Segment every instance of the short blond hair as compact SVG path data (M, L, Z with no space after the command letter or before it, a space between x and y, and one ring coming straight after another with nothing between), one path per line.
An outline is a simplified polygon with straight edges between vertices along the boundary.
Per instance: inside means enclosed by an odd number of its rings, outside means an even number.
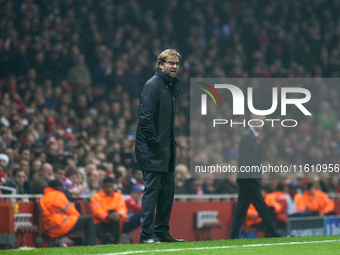
M156 67L159 68L161 63L164 63L169 56L177 56L179 59L180 62L182 56L181 55L181 54L174 49L165 49L167 50L162 51L159 55L157 59L157 63Z

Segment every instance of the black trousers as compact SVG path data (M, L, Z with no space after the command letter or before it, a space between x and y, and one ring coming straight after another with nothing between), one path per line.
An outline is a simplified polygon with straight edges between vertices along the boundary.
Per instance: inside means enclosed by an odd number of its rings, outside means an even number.
M100 223L95 225L96 227L96 231L97 237L101 240L102 244L106 245L107 244L117 244L119 243L120 231L120 222L118 221L119 222ZM107 235L107 233L110 233L113 240L111 240L110 236Z
M73 234L75 234L79 232L84 228L85 228L85 245L96 245L95 224L94 226L93 217L90 215L80 215L75 225L74 226L68 233Z
M242 179L238 181L239 187L239 193L237 205L234 214L231 228L230 232L229 239L237 239L239 234L240 229L245 220L246 216L250 203L252 203L257 211L259 215L262 219L264 225L267 229L267 232L270 237L278 237L278 235L274 228L274 223L268 207L264 200L264 199L261 193L261 189L260 184L257 180L249 179Z
M142 230L140 234L140 239L147 239L155 237L161 237L169 235L169 223L174 197L174 172L143 172L143 183L145 187L144 194L142 200L141 225ZM155 213L155 207L156 209L156 216Z

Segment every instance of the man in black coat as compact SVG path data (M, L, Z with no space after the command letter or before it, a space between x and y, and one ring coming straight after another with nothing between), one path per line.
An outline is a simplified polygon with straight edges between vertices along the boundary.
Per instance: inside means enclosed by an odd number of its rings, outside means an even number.
M250 203L252 203L260 216L271 237L277 237L281 236L275 231L273 221L268 207L261 193L261 171L245 172L245 168L256 170L256 167L260 168L261 162L261 149L259 145L259 133L263 126L259 127L251 127L242 135L239 146L239 156L238 160L239 170L237 178L237 182L239 186L239 192L237 205L234 213L233 220L230 232L229 239L234 239L238 238L240 229L245 220ZM260 119L264 121L264 116L251 116L255 119ZM260 126L262 122L258 121L260 123L252 125Z
M143 183L145 187L144 194L142 200L141 224L142 230L140 236L140 243L167 242L174 242L183 241L173 238L169 233L169 223L174 197L174 172L176 157L176 144L174 136L174 128L176 108L175 87L179 80L175 77L179 68L179 63L181 56L178 52L173 49L168 49L160 53L157 59L157 70L154 76L149 79L144 86L141 93L138 117L139 121L137 130L135 150L131 164L131 168L143 171ZM155 208L157 204L157 212L154 225Z

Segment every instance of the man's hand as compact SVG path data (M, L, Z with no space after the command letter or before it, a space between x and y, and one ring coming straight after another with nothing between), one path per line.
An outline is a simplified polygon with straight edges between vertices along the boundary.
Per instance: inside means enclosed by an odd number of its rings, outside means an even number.
M121 215L120 215L116 212L112 212L108 215L107 219L110 221L119 221L121 217Z

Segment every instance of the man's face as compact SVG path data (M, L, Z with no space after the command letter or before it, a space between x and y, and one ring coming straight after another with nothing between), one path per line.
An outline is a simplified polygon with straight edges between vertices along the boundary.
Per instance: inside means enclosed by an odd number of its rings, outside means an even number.
M95 182L99 182L99 172L97 170L93 170L91 173L90 177L90 181Z
M19 185L23 185L25 183L26 179L26 175L24 171L19 171L21 172L17 172L15 177L14 178L16 184Z
M5 150L5 153L8 157L10 162L12 162L14 158L14 153L12 149L8 148Z
M113 183L106 183L103 185L103 189L106 195L108 196L112 194L113 190Z
M176 75L179 69L179 60L178 56L169 56L161 65L160 63L160 68L162 72L166 74L172 78L174 78Z
M313 196L316 192L316 186L315 188L314 186L310 188L309 191Z
M137 170L136 172L135 170L134 177L138 182L142 183L143 181L143 172L139 170Z
M47 167L46 165L43 169L43 176L44 176L46 180L53 180L54 178L53 171L52 167Z
M293 198L294 196L297 192L297 188L295 187L290 187L289 189L289 193Z
M142 199L143 193L144 192L131 192L130 194L132 198L136 201L140 201Z
M55 175L54 173L56 179L62 182L64 180L65 174L65 170L61 169L58 169L55 173Z
M0 160L0 166L3 168L7 166L6 161L2 160Z
M30 151L28 150L23 150L21 156L23 159L30 160Z
M28 161L26 160L21 160L21 166L24 171L28 174L30 173L30 166Z
M106 172L102 170L100 170L99 173L99 181L101 182L105 179L106 175Z
M127 177L126 176L126 168L123 166L119 166L117 169L117 171L121 173L123 178Z

